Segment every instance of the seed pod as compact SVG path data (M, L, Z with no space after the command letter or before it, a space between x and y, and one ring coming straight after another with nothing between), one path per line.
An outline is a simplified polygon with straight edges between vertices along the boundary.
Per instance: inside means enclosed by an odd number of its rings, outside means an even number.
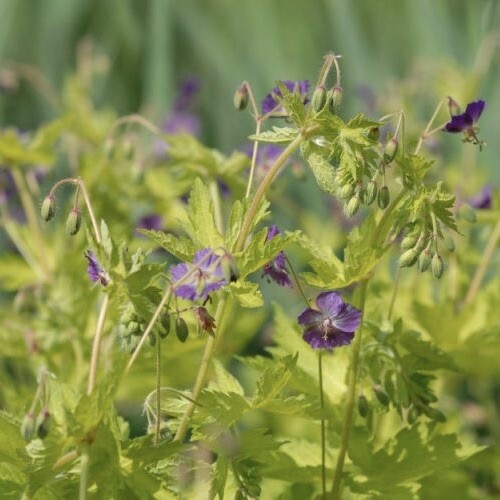
M377 195L378 190L378 186L376 182L372 179L368 183L366 188L364 192L364 198L363 200L366 205L370 205L375 199Z
M352 183L347 183L341 187L339 197L344 200L350 198L351 198L352 195L354 191L354 187Z
M390 199L390 193L388 187L385 185L379 189L377 199L378 205L382 210L386 208L388 206Z
M237 89L234 95L233 100L234 105L237 110L241 111L247 108L249 98L249 94L247 86L245 84L241 84Z
M322 85L318 85L315 89L315 90L312 97L312 104L313 110L317 113L321 111L324 107L326 102L326 90L324 86Z
M161 338L165 338L169 335L171 326L171 320L170 316L168 312L164 312L166 313L163 313L160 319L160 323L162 328L160 328L159 333Z
M475 212L472 207L471 208L468 204L464 204L459 207L457 214L457 217L471 223L475 223L477 219Z
M21 435L26 441L30 441L33 437L35 432L35 418L34 414L30 412L26 414L23 418L21 425Z
M344 210L345 214L347 217L351 217L355 215L359 209L360 205L360 197L358 193L356 193L349 201L345 206Z
M386 392L379 386L375 384L372 388L375 395L378 400L382 405L387 407L388 406L390 401L388 396Z
M411 248L403 253L400 257L398 262L401 268L406 267L410 267L414 265L417 260L419 254L416 252L414 248Z
M43 439L47 436L50 429L50 422L51 418L50 413L48 409L44 408L37 417L36 422L36 433L39 438Z
M186 323L184 319L179 317L178 319L177 317L175 324L175 328L176 334L179 340L183 343L185 342L188 336L188 328Z
M432 257L432 251L429 245L427 248L422 251L418 258L418 267L421 272L425 272L430 266Z
M66 232L68 236L72 236L77 234L81 226L81 221L82 219L80 210L76 208L72 208L70 212L66 221Z
M398 148L398 140L395 138L393 138L386 144L383 155L383 160L385 164L387 164L391 163L394 159L396 155Z
M51 195L49 195L44 198L41 209L41 215L43 219L47 222L51 220L54 217L55 213L55 197Z
M433 257L432 260L431 266L433 275L438 279L441 277L444 270L444 265L443 260L440 255L436 253Z
M364 395L360 395L357 400L357 405L358 411L360 415L362 418L366 418L368 414L369 410L369 405L367 399Z

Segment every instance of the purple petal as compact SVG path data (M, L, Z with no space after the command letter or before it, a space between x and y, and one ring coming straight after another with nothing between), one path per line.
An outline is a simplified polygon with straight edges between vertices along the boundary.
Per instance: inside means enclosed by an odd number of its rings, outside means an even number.
M157 214L153 213L152 214L148 214L142 217L138 220L136 228L146 229L151 230L161 230L163 226L163 221L161 216Z
M350 304L344 303L341 308L339 314L331 319L334 326L339 330L345 332L352 332L356 331L359 326L361 320L362 312Z
M174 289L174 294L178 297L193 301L197 299L197 291L195 287L191 284L184 284L179 286Z
M485 101L481 100L479 100L468 104L465 111L465 115L469 116L472 121L472 123L476 123L480 117L484 109L485 105Z
M320 349L322 348L330 350L336 347L350 344L354 337L354 332L348 332L338 331L333 335L329 335L325 337L322 331L318 329L312 329L304 333L303 338L314 349Z
M464 114L453 116L451 119L445 126L443 130L447 132L454 133L458 133L463 131L468 128L472 125L472 118L466 113L462 113Z
M175 265L170 268L171 276L173 282L176 282L182 279L190 270L189 266L185 263L182 263Z
M492 205L492 190L490 186L485 186L480 193L468 200L468 204L472 207L478 209L491 209Z
M301 312L297 319L298 323L304 325L315 324L320 322L325 318L321 312L311 308L308 308Z
M270 240L276 236L280 234L281 234L280 231L276 225L271 225L270 227L269 225L268 232L266 238L266 242Z
M327 291L329 292L324 292L319 295L316 300L316 303L319 309L327 316L333 319L339 314L344 303L340 294L334 291Z

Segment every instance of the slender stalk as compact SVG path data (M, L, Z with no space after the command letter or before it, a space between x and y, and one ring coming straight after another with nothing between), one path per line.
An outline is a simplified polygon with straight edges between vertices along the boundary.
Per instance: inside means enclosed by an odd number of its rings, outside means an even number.
M442 98L439 102L435 110L424 131L420 136L414 154L417 155L422 147L424 141L431 135L442 128L442 126L438 127L434 129L430 132L430 130L438 114L446 100L446 98Z
M480 288L481 284L500 238L500 221L498 221L493 230L485 249L479 265L474 275L462 305L463 308L472 303Z
M163 134L161 130L148 120L142 116L138 114L133 114L125 116L119 118L114 122L109 131L107 136L107 140L111 139L115 132L120 126L133 123L140 125L152 133L157 136L162 136Z
M155 429L154 442L158 443L160 434L161 422L161 396L160 392L161 386L161 338L158 331L156 333L156 398L155 400L156 404L156 414Z
M96 327L96 329L93 341L88 380L87 394L91 394L95 385L100 351L101 340L106 316L109 303L109 298L108 294L105 294L100 310Z
M352 426L354 405L356 394L357 378L359 367L363 328L364 321L362 316L360 325L354 340L353 347L352 361L350 367L348 391L342 430L341 440L331 492L331 496L333 500L340 500L340 490L342 473L349 440L350 430ZM360 283L359 294L359 299L356 305L359 309L363 310L365 304L368 279L366 279Z
M322 360L322 351L320 350L318 354L318 366L319 388L320 403L321 419L321 467L322 485L322 489L323 499L326 499L326 467L325 463L326 451L325 426L324 405L323 379Z
M394 280L392 294L387 314L387 320L390 320L391 318L395 302L399 286L400 279L401 275L401 269L402 268L398 267Z
M253 144L251 164L250 172L246 191L245 198L249 198L251 190L253 183L254 173L256 165L257 156L259 144L258 140L255 140ZM261 117L256 117L256 126L255 135L259 135L261 128L262 122Z
M90 459L89 453L90 449L90 444L84 441L81 446L80 472L79 495L79 500L86 500L87 496L88 484L88 479Z
M95 238L96 238L96 243L100 245L102 241L99 229L94 212L92 206L89 195L84 182L81 178L77 178L77 183L82 193L92 225Z

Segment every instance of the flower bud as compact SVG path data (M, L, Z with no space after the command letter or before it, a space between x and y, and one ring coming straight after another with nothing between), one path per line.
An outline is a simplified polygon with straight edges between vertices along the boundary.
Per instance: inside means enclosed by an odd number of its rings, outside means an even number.
M360 415L362 418L366 418L368 414L369 410L369 407L367 399L364 395L360 395L357 400L357 405L358 411Z
M46 196L42 204L41 211L41 215L43 219L47 222L51 220L54 217L55 213L55 197L51 195L47 195L49 196Z
M352 195L354 191L354 186L350 183L343 185L340 190L339 197L344 200L350 198L351 198Z
M373 127L369 129L367 137L368 137L368 139L375 142L378 141L380 134L380 128L378 127Z
M159 333L159 334L161 338L165 338L169 335L171 326L171 320L170 315L168 312L164 312L166 313L163 313L160 319L160 324L162 328L160 328Z
M332 97L333 112L334 112L339 109L341 105L343 96L343 90L341 86L337 85L333 88Z
M234 105L237 110L241 111L247 108L249 98L249 94L248 89L246 84L241 84L237 89L234 95L233 100Z
M359 193L356 193L349 201L345 206L344 210L345 214L347 217L351 217L355 215L359 209L360 205L360 198Z
M176 334L179 340L183 343L185 342L188 336L188 328L186 323L184 319L179 317L178 319L177 317L175 324L175 328Z
M433 275L438 279L441 277L444 270L444 264L442 259L440 255L436 253L433 257L432 260L431 266Z
M312 97L312 105L314 112L318 113L319 112L324 108L326 101L326 90L324 86L322 85L318 85L315 89L315 90Z
M410 233L405 236L401 242L400 246L402 250L407 250L414 247L417 242L419 235L418 233Z
M416 249L412 248L403 253L400 257L399 260L399 265L401 268L404 267L410 267L414 265L417 260L419 254L414 250Z
M379 402L384 406L388 406L390 401L388 396L386 392L383 390L381 386L375 385L372 388L375 395Z
M458 210L457 215L457 217L471 223L475 223L477 219L476 216L475 212L471 206L467 204L462 204Z
M21 425L21 435L26 441L30 441L33 437L35 432L35 417L33 413L29 412L23 418Z
M398 148L398 140L395 138L393 138L386 144L383 155L383 160L385 164L387 164L391 163L394 159L396 155Z
M429 239L429 235L426 230L422 230L414 246L415 251L419 254L421 253L428 243Z
M430 246L427 247L427 248L422 251L418 258L418 267L420 271L420 272L424 272L430 267L432 256L432 252L430 248Z
M82 219L80 210L77 208L72 208L70 212L66 221L66 232L68 236L72 236L77 234L81 226L81 221Z
M370 205L374 201L377 196L378 190L378 186L376 182L372 179L368 183L366 188L364 192L364 198L363 200L366 205Z
M450 117L456 116L461 114L461 108L459 104L452 98L448 95L448 106Z
M390 195L389 188L385 185L379 189L377 197L378 206L383 210L384 209L388 206L390 199Z
M36 433L39 438L43 439L47 436L50 429L50 423L51 417L49 412L46 408L41 411L37 417L36 422Z

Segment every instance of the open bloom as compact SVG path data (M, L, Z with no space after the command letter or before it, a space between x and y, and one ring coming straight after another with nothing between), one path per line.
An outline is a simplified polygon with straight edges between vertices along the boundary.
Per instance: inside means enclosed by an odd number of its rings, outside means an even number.
M211 248L204 248L195 253L193 264L189 263L183 263L175 265L171 269L171 278L174 285L174 294L178 297L194 301L200 299L205 300L211 292L219 289L228 283L224 275L221 263L221 256L215 254Z
M483 188L481 192L476 195L468 200L468 204L473 208L478 209L491 209L492 205L492 187L487 185Z
M343 302L341 295L334 291L320 293L316 299L316 304L318 309L308 308L303 311L298 317L298 323L304 326L304 330L303 339L310 344L313 349L320 349L322 348L330 350L336 347L350 344L354 337L354 333L360 324L362 312L350 304Z
M482 99L468 104L464 113L453 115L451 116L451 120L444 126L443 130L450 133L464 133L464 141L479 145L481 147L484 143L478 139L477 135L478 129L475 125L479 119L484 109L486 103Z
M99 281L103 286L107 286L109 283L109 277L106 271L102 267L98 261L93 251L89 250L84 253L85 256L88 262L87 272L91 281L95 283Z
M264 266L263 271L263 275L268 277L281 286L293 288L292 280L291 282L286 265L286 257L282 250L275 258ZM277 236L280 232L276 224L269 227L266 238L266 242Z
M261 104L262 106L262 113L266 114L272 111L273 114L281 115L284 111L283 107L279 105L282 97L281 90L276 86L263 100ZM289 91L298 93L304 103L307 101L307 95L309 88L309 81L305 80L297 81L287 81L281 81L281 83L286 86Z

